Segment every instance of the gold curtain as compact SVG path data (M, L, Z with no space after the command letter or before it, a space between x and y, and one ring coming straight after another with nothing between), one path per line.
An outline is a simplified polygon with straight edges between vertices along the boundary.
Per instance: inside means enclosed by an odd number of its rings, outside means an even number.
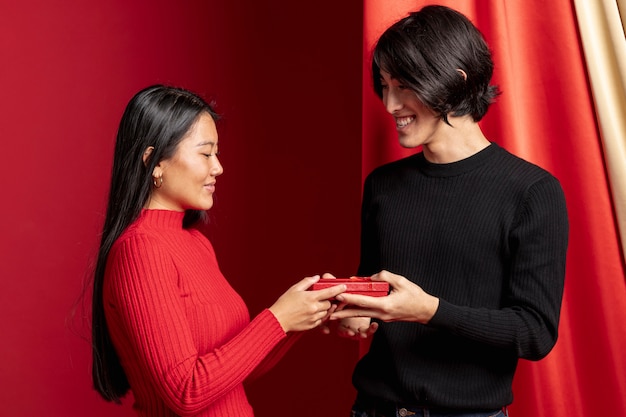
M603 148L621 242L623 254L626 258L626 40L625 36L626 18L626 0L574 0L575 8L589 76Z

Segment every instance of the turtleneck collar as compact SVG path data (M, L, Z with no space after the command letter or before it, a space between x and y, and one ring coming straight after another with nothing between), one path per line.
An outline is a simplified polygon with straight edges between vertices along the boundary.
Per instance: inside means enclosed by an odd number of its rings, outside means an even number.
M185 212L181 212L168 210L150 209L143 209L140 215L139 221L143 222L151 226L161 228L176 229L180 230L182 228Z

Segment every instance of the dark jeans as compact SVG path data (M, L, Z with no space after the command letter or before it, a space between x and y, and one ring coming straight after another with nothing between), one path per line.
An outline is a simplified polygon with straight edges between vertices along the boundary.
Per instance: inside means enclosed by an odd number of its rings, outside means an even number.
M482 412L440 412L436 410L431 410L427 408L411 408L399 406L390 406L383 410L378 408L372 409L362 410L355 406L351 412L351 417L429 417L508 417L508 413L506 409Z

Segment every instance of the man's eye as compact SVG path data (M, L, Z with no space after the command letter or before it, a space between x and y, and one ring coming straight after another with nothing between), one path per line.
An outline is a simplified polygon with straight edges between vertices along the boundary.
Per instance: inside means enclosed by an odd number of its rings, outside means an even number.
M381 84L381 89L386 90L384 89L388 89L388 85L384 84Z

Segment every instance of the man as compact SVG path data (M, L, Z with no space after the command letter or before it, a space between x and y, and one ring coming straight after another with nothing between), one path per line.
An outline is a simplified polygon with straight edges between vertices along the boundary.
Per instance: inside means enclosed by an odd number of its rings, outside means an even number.
M512 382L518 359L539 360L548 354L556 342L564 280L568 233L568 222L564 194L558 181L548 172L513 155L486 138L478 124L499 92L491 83L493 64L488 46L475 26L464 15L443 6L427 6L392 25L376 43L372 64L374 88L396 123L400 145L408 148L423 147L420 153L375 169L365 181L362 208L361 259L357 275L388 282L393 289L387 297L376 298L341 293L337 299L349 307L334 313L332 319L341 320L340 334L350 337L374 337L369 351L357 364L352 379L358 393L352 413L353 417L435 416L501 416L512 401Z

